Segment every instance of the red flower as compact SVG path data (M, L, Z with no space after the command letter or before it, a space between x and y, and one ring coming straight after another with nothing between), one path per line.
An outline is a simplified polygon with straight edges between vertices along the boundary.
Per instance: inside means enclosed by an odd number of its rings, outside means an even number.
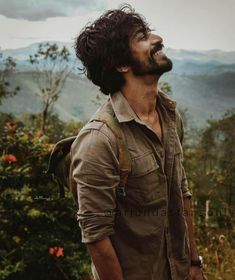
M56 255L57 257L64 256L63 249L62 247L59 247L56 253Z
M49 253L50 255L54 255L55 251L55 249L51 247L49 249Z
M49 250L49 254L57 257L64 256L64 252L62 251L65 250L61 247L54 246L56 247L50 247Z
M11 154L7 154L3 156L3 160L6 161L10 162L8 163L13 163L17 162L17 158L13 155Z

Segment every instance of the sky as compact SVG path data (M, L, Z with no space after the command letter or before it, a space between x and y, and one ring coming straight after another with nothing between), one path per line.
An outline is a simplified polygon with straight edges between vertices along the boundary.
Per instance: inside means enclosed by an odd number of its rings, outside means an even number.
M235 0L128 0L124 1L118 0L39 0L0 0L0 48L3 49L24 47L36 42L47 41L53 41L72 42L79 32L89 21L91 22L100 16L104 11L117 8L124 2L132 5L138 13L142 14L154 29L156 33L163 37L165 46L176 49L202 50L219 49L226 51L235 51Z

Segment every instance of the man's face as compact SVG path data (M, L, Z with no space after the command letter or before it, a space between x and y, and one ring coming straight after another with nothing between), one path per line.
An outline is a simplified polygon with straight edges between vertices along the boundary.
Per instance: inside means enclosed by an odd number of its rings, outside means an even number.
M172 68L172 61L166 56L162 50L163 46L163 42L162 38L152 33L146 31L142 29L138 29L133 35L130 40L130 48L132 56L131 68L135 76L155 75L160 76L164 73L170 71Z

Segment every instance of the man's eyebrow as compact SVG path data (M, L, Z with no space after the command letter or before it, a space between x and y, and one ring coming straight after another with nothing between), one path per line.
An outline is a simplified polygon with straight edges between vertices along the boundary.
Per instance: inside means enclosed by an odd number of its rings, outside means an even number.
M142 27L141 27L137 29L133 32L133 33L131 37L134 38L139 34L142 33L146 34L148 31L146 28Z

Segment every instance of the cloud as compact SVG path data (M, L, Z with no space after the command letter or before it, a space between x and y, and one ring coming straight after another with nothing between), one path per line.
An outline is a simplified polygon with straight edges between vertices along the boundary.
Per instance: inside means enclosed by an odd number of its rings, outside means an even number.
M90 1L84 0L39 0L41 1L35 0L0 0L0 14L5 16L5 17L17 19L24 19L32 21L39 21L54 17L64 17L74 15L81 15L93 11L97 11L105 9L105 0L88 0Z

